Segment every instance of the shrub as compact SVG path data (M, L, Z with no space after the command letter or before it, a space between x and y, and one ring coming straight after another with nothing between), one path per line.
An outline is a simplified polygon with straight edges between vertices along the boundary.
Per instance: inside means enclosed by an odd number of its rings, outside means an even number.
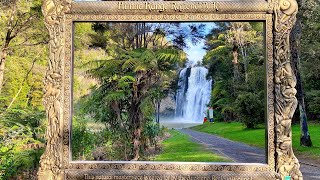
M43 143L33 138L33 134L26 127L14 125L10 129L8 126L1 136L0 149L0 178L7 179L13 176L18 176L23 172L29 172L37 169L41 154L43 153Z
M158 123L153 122L150 122L146 123L146 124L144 128L143 134L142 134L145 138L149 140L150 144L150 145L154 145L158 142L155 141L156 137L160 135L161 129Z
M262 92L259 94L252 93L250 92L246 92L248 93L243 93L238 96L235 103L238 114L239 117L241 122L248 128L255 128L259 123L263 123L264 121L264 113L263 96L261 97Z
M306 99L307 111L310 119L315 120L320 118L320 90L310 90L312 91L306 92Z
M25 179L31 179L30 174L38 168L39 162L40 157L43 152L44 143L43 140L44 128L42 122L44 116L44 112L36 109L28 108L21 108L19 109L9 109L1 113L0 118L0 179L6 179L10 178L19 177Z
M237 118L237 113L235 108L231 106L226 106L228 107L223 108L221 113L224 121L226 122L230 122L236 120Z
M98 138L94 138L94 133L90 132L87 127L87 122L82 118L75 116L73 117L72 126L72 137L71 141L72 151L72 158L76 160L92 160L93 158L92 153L92 149L94 149L95 142L93 141Z

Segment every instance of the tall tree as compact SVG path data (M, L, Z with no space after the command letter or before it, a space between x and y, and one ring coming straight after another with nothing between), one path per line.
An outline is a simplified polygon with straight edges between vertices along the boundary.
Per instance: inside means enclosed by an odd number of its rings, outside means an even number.
M43 29L34 27L44 26L40 23L42 14L40 10L41 4L40 0L27 1L19 0L14 0L10 1L6 1L2 2L0 9L0 24L3 28L0 34L0 90L0 94L3 87L5 66L8 54L12 51L12 46L31 46L41 44L46 42L46 37Z
M20 0L0 1L0 94L0 150L1 154L0 161L2 172L0 175L0 179L31 179L32 171L38 168L39 158L42 152L38 148L42 147L44 131L45 126L40 126L45 117L42 100L43 94L43 87L42 80L46 62L47 52L47 48L42 44L47 42L48 37L41 19L41 0L32 0L28 1Z
M143 128L148 118L144 112L145 103L152 102L152 92L157 91L156 89L160 87L162 83L161 78L167 73L174 69L177 62L183 59L183 53L181 50L174 48L170 48L154 50L143 49L136 49L119 54L117 59L111 60L100 61L99 64L96 68L89 70L88 73L97 78L100 79L101 83L100 87L96 89L94 93L100 94L104 100L104 102L95 107L91 114L98 115L99 113L98 109L109 112L107 115L111 117L103 118L109 124L112 129L118 130L119 123L124 122L126 132L129 132L129 139L132 143L131 160L138 160L140 156L140 147L144 146L142 139ZM96 62L92 61L94 65Z
M207 52L203 59L202 63L209 68L208 75L213 79L214 83L212 94L210 102L210 106L215 108L217 113L215 114L217 119L222 119L229 122L233 109L232 102L235 98L234 88L235 80L231 77L237 76L238 73L235 73L234 68L233 70L235 64L232 64L231 60L232 58L232 47L228 46L229 45L226 39L226 33L230 25L226 23L217 23L217 26L213 28L206 38L205 44L205 48ZM225 112L230 115L224 115Z
M297 96L300 118L300 145L307 146L312 146L312 143L308 129L307 118L306 110L305 105L304 91L302 83L302 79L300 71L301 71L300 65L301 43L302 27L303 13L303 9L302 0L298 0L298 5L300 10L297 15L297 19L295 24L291 32L290 37L291 53L293 70L295 74L297 83L296 87L297 91Z
M207 38L206 47L207 53L203 59L203 64L209 66L209 75L213 78L214 82L210 104L213 107L217 109L216 118L223 118L224 121L228 121L239 120L245 124L248 128L254 128L258 124L263 122L263 83L263 67L264 62L262 37L263 28L262 23L232 22L220 31L214 30L209 35ZM255 113L251 113L252 109L255 109Z
M303 83L304 83L306 106L307 115L310 120L318 120L320 116L320 67L319 63L320 55L320 38L320 18L319 14L320 10L320 2L314 0L304 1L303 8L303 24L302 28L304 33L302 34L301 43L301 64Z
M238 49L240 49L241 55L243 61L245 73L245 82L248 82L248 69L249 63L248 56L248 52L251 45L256 43L258 41L257 37L262 37L257 34L257 31L254 30L249 22L232 22L231 21L229 30L227 32L226 37L228 42L232 44L233 48L233 62L236 66L235 65L235 69L237 69L238 59Z

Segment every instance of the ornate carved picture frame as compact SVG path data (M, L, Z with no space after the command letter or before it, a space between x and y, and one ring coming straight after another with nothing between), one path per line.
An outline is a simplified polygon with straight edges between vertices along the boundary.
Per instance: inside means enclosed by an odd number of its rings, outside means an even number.
M44 0L42 9L46 26L50 35L49 49L50 53L48 67L44 81L45 85L45 91L44 102L46 109L48 121L48 126L46 134L47 145L40 162L39 179L50 179L54 180L67 179L260 179L282 179L286 176L291 176L292 179L302 179L302 175L299 169L300 165L292 150L291 120L297 105L295 85L296 80L291 68L290 59L290 53L289 34L296 20L297 4L295 0L259 0L239 1L235 0L215 1L131 1L73 2L69 0ZM266 71L266 117L267 121L266 132L266 164L254 163L247 164L243 163L193 163L118 161L114 162L72 161L70 146L70 135L72 111L72 90L73 26L75 22L92 22L94 21L158 22L179 21L191 22L198 21L259 21L265 23Z

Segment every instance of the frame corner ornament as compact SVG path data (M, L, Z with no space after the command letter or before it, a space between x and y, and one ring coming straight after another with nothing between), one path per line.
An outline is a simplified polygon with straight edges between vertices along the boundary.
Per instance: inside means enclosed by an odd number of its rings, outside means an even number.
M291 66L291 55L289 39L290 37L290 33L296 21L296 15L298 11L298 5L296 0L279 0L274 7L274 65L275 101L275 130L276 134L275 138L276 152L276 165L275 169L277 173L279 173L282 179L286 176L290 176L294 180L302 180L302 174L300 170L300 165L298 160L293 153L291 124L292 118L298 103L295 96L297 92L295 88L296 84L296 79Z

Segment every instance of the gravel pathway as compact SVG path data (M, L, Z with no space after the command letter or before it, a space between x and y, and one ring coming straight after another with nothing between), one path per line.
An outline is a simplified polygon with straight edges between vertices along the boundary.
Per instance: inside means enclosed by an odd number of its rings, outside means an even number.
M241 163L266 163L265 156L265 151L259 148L250 146L245 144L233 141L217 136L188 129L176 129L179 131L186 134L190 135L194 141L198 143L203 145L209 149L223 156L228 158L234 162ZM320 180L320 165L313 165L306 162L301 162L301 170L303 174L304 180Z

